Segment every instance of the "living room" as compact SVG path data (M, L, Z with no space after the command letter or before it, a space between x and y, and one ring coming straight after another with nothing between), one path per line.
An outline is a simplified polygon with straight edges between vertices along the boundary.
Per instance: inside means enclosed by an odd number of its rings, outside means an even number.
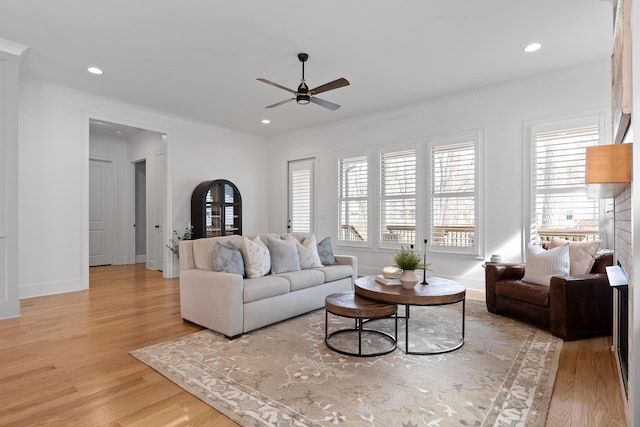
M166 242L170 230L184 231L190 219L190 199L194 186L207 179L227 178L240 188L243 200L243 227L246 233L286 230L287 204L286 166L289 161L314 158L316 175L314 231L320 237L333 236L337 251L357 255L361 274L372 274L389 263L393 249L342 244L338 241L337 161L343 154L367 152L375 155L382 148L413 145L420 150L431 140L465 134L481 135L483 172L482 215L477 221L481 245L475 254L428 253L433 275L458 278L470 289L484 290L482 262L497 252L507 261L521 261L523 252L526 217L527 160L530 129L555 123L593 117L609 131L611 95L610 59L607 53L601 59L474 88L462 87L456 91L334 121L330 117L321 123L267 135L186 118L163 111L162 105L152 108L118 100L118 92L111 96L97 95L19 74L19 95L14 99L17 109L16 169L9 182L16 182L11 201L16 209L6 229L14 239L7 248L15 250L9 270L9 295L13 295L7 317L15 316L17 299L89 289L88 236L88 160L90 151L89 120L122 124L167 135L164 150L167 168ZM298 44L287 48L293 55L277 69L257 69L253 60L249 71L251 92L260 93L260 115L269 103L278 101L283 93L254 81L256 77L267 77L289 86L299 79ZM329 79L346 76L354 87L361 83L348 73L349 67L338 62L321 65ZM350 97L348 86L325 96L347 108ZM397 78L402 79L402 69L414 67L414 57L396 58ZM167 278L178 275L176 259L168 256L162 269ZM354 47L350 50L375 67L375 55L362 53ZM28 46L28 41L16 39L0 29L0 37ZM321 61L322 54L315 55L309 46L310 62ZM630 378L631 397L640 379ZM316 105L308 106L324 117L329 114ZM278 72L291 69L291 83ZM121 239L118 250L129 250L125 239ZM612 11L602 18L610 27ZM611 2L593 2L612 10ZM520 66L526 68L533 57L526 57ZM634 407L630 404L631 420L636 418ZM43 206L59 207L43 213ZM418 223L417 230L426 228L427 223ZM307 71L310 80L314 77L311 66ZM45 221L53 226L33 226ZM225 104L211 96L211 103ZM129 90L123 81L122 93ZM286 110L279 120L287 120ZM32 53L25 52L23 62ZM293 104L279 108L296 108Z

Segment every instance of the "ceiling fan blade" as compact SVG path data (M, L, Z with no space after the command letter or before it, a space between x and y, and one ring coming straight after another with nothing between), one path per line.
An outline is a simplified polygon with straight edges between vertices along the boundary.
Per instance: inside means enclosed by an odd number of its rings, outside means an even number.
M257 80L270 85L280 88L291 93L295 94L297 93L293 90L276 83L270 81L263 78L257 78Z
M344 78L341 78L317 87L311 90L309 94L314 95L331 90L345 86L350 85L349 81Z
M311 97L311 102L326 108L332 111L334 111L341 107L340 106L340 105L315 97Z
M276 107L291 101L295 100L297 98L291 98L271 105L264 107L267 108L271 108Z

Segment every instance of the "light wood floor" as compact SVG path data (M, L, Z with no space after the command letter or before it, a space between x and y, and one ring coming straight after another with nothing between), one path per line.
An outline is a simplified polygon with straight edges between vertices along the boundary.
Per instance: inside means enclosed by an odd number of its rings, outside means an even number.
M178 279L162 279L160 272L146 270L142 264L133 266L95 267L90 270L90 290L22 300L22 317L0 321L0 425L5 426L172 426L237 426L233 422L128 355L128 351L195 332L201 328L182 321L179 309ZM547 426L626 426L620 389L608 337L570 342L564 344Z

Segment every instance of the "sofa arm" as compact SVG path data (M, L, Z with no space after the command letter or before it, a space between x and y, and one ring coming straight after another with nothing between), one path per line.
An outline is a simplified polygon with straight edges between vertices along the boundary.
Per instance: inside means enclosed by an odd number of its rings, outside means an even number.
M488 311L492 313L497 313L496 308L496 304L495 283L502 280L520 280L524 276L525 268L525 264L486 264L485 269L485 298Z
M338 264L343 265L351 265L353 270L352 281L352 286L353 286L358 276L358 262L357 257L349 255L335 255L336 261L337 259Z
M237 336L243 333L243 279L241 275L235 274L216 272L198 269L189 269L180 271L180 304L182 318L223 334L229 338Z
M572 340L582 337L593 335L608 335L612 334L613 310L613 291L605 274L588 274L582 275L559 277L552 277L550 284L550 327L552 334L566 340Z

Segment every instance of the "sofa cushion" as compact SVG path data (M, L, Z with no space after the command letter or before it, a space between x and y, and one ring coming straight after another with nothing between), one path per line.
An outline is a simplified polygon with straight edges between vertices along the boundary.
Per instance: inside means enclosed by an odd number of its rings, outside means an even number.
M246 303L289 293L290 289L290 283L287 279L273 275L268 275L259 278L251 279L244 279L243 284L243 302Z
M353 269L351 265L330 265L318 268L315 270L322 271L325 277L325 282L329 282L353 276Z
M315 270L302 270L283 273L275 275L276 277L285 278L290 282L290 291L295 291L319 285L325 283L325 275L321 271Z
M244 276L245 272L243 257L239 249L229 242L227 244L223 244L217 241L214 245L213 250L213 271L237 274Z
M268 241L271 260L271 270L273 274L281 273L300 270L300 265L298 253L296 246L297 242L294 240L284 240L273 238L269 238Z
M549 250L563 245L569 245L570 269L570 275L579 275L588 274L591 270L595 261L595 256L599 249L601 244L601 240L585 241L571 241L564 239L554 237L549 245Z
M242 253L245 265L246 274L249 279L253 279L261 277L269 273L271 265L269 250L265 244L261 240L257 235L253 240L245 237L242 245L240 249Z
M549 286L551 277L554 276L567 276L569 273L569 266L570 262L569 255L569 246L565 245L546 250L537 245L529 244L527 251L525 271L523 281L536 284Z
M518 280L503 280L495 283L495 294L501 296L520 301L540 306L547 307L549 306L549 286L528 283Z
M333 252L331 241L331 237L327 237L317 243L318 255L319 253L320 262L325 266L338 264Z

